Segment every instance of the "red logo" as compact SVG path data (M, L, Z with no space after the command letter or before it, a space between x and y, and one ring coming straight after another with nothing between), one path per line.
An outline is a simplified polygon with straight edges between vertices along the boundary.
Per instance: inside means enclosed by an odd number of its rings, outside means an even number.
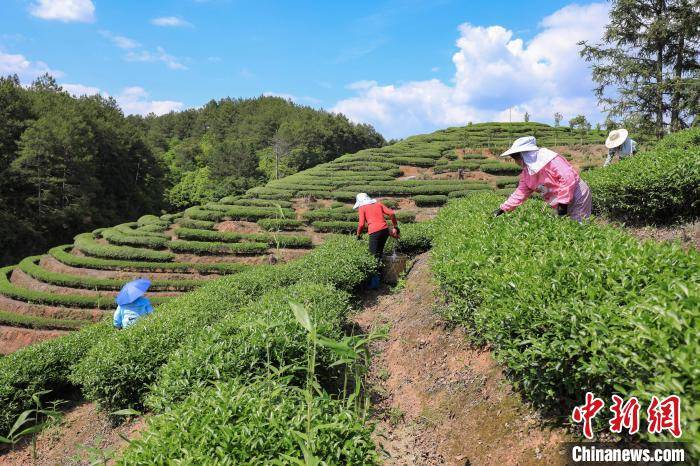
M665 398L661 401L655 396L652 397L650 404L647 410L648 418L648 432L656 434L661 432L667 430L676 438L680 437L682 433L680 422L680 398L676 395L672 395Z
M623 427L629 430L629 434L636 434L639 430L639 414L641 406L636 397L632 397L623 405L624 399L617 395L612 395L613 403L610 409L614 414L613 418L609 422L611 432L616 433L621 433Z
M592 392L586 392L586 402L584 405L575 407L572 414L574 422L579 423L583 422L583 432L585 437L589 439L593 438L592 420L604 406L603 400L595 397Z

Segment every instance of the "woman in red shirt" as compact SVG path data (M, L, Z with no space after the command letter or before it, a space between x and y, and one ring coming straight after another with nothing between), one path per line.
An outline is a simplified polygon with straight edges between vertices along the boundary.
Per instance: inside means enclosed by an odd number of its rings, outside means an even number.
M356 202L353 209L359 209L359 221L357 231L357 238L360 239L366 223L369 235L369 247L370 251L377 259L381 259L386 242L390 234L388 225L384 217L386 215L390 217L394 228L398 234L397 220L394 211L374 199L370 198L366 193L359 193L356 197Z

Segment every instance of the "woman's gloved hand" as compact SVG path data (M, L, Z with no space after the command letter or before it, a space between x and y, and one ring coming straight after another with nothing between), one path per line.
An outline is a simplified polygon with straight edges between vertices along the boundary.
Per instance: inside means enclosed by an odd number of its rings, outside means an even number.
M360 241L362 239L361 235L356 235L356 240Z
M558 204L557 211L557 212L559 216L563 216L567 215L568 211L568 204Z
M497 217L505 213L506 212L499 208L493 212L493 216L496 217Z

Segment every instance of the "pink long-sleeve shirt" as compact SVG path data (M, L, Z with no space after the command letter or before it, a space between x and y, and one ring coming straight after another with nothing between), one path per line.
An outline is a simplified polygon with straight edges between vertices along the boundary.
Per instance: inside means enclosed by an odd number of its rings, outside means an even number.
M571 204L580 178L575 169L562 156L556 156L540 170L534 174L530 174L526 166L522 171L518 186L506 201L500 206L501 210L508 212L513 210L524 202L533 192L537 191L541 193L546 201L551 207L555 208L560 204Z

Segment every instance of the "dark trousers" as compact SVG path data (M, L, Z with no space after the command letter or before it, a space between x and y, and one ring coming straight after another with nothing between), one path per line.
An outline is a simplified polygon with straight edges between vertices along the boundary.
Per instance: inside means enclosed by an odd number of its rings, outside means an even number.
M389 228L385 228L369 235L369 250L379 261L382 257L385 245L389 236Z

